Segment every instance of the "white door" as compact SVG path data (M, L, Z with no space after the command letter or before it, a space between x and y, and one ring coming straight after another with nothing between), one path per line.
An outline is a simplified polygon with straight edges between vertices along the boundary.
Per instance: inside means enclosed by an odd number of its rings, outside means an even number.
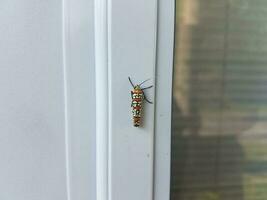
M0 82L0 136L0 198L6 200L167 200L265 200L267 196L265 190L266 182L266 76L266 1L234 0L176 0L176 7L174 0L69 0L55 1L27 0L7 0L1 2L0 61L1 65ZM128 78L129 76L135 86L146 80L142 87L154 86L143 91L151 105L145 100L140 127L134 127L133 123L131 90L134 90Z
M82 200L95 199L95 154L94 129L95 125L94 108L94 90L93 17L93 2L80 0L26 0L2 0L0 10L0 66L0 136L0 199L7 200Z

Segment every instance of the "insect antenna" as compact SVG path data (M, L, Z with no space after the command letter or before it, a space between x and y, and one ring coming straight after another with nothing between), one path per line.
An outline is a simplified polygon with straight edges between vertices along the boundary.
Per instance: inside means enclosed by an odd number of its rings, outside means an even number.
M131 84L134 89L134 85L131 80L130 77L128 77L129 81Z
M144 90L149 89L153 87L154 86L148 86L150 87L142 88L142 90Z
M140 87L141 85L151 79L148 79L139 84Z

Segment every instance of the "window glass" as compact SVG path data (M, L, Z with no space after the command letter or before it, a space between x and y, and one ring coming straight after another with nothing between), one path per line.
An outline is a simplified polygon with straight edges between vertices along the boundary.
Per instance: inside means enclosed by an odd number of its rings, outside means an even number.
M171 186L171 200L267 200L267 194L267 0L176 0L175 64L174 71L173 96L172 139Z

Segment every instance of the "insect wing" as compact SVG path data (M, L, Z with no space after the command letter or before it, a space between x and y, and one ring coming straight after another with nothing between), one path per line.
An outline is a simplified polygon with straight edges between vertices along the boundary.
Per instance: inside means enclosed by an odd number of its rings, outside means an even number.
M132 94L132 105L133 121L135 127L136 127L140 126L142 110L142 102L144 97L142 93L142 91L138 91L140 90L137 91L133 91Z

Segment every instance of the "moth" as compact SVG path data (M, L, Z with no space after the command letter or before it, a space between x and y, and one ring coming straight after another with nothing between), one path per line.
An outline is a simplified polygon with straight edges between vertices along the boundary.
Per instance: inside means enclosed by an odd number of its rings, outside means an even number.
M143 104L144 100L149 103L152 104L152 102L148 100L144 92L144 90L148 89L153 87L153 85L143 88L140 86L149 80L151 79L148 79L140 83L141 84L134 85L130 77L128 77L129 81L133 88L133 89L131 92L131 96L132 100L131 105L133 117L133 124L135 127L139 127L141 123L142 111Z

